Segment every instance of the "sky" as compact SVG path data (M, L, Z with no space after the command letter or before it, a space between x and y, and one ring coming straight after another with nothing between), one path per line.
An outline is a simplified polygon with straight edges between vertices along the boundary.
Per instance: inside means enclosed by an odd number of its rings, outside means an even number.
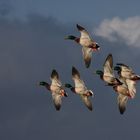
M121 62L126 64L132 67L136 73L140 74L139 70L140 50L140 12L139 7L140 3L138 0L116 1L106 0L106 2L99 0L95 0L82 2L79 0L66 1L62 0L58 2L46 0L0 0L0 65L1 69L0 76L0 124L0 139L5 140L44 140L48 139L52 140L59 139L63 140L80 139L80 140L89 139L107 140L111 139L116 140L125 140L138 139L140 136L139 132L140 128L139 120L140 116L139 110L140 102L139 88L140 83L137 84L137 91L136 98L128 102L126 111L124 115L120 115L117 104L117 95L110 87L106 87L104 82L100 80L98 76L94 75L93 72L98 69L102 69L102 66L106 57L110 52L113 55L114 63ZM68 82L72 84L71 71L73 65L79 70L82 78L89 89L93 90L95 96L92 100L93 106L93 110L91 113L83 104L79 97L75 95L69 90L67 90L69 97L64 99L60 112L56 111L52 102L50 93L44 88L37 85L41 81L45 81L50 82L50 75L53 68L57 70L63 83ZM64 40L65 36L70 34L79 35L76 28L77 23L85 27L91 35L101 46L101 50L92 56L92 63L89 69L85 68L82 58L81 47L71 41Z

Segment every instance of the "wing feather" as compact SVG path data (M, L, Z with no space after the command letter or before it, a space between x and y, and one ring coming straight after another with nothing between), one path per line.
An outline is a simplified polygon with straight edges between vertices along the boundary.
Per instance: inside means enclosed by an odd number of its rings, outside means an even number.
M136 81L130 80L131 79L126 79L126 83L128 87L129 92L132 98L134 98L136 93Z
M83 56L86 67L89 68L89 67L91 63L92 53L92 49L91 48L83 47L82 47Z
M113 68L113 59L112 54L109 54L107 57L103 66L104 68L104 75L114 77Z
M84 39L91 40L89 34L85 28L77 24L77 28L81 34L81 37L80 38Z
M54 105L57 111L59 111L61 107L62 100L62 96L61 95L56 93L52 93L52 97Z
M85 92L86 88L84 81L80 79L80 74L76 68L74 67L72 67L72 77L74 81L75 85L75 91L76 89L78 93L79 92L81 95L83 92L84 90Z
M119 94L117 99L118 103L119 111L120 109L120 114L123 114L124 113L126 109L126 105L128 100L128 97L124 95L120 94Z
M81 95L82 100L86 106L91 112L93 108L92 105L92 104L88 96L84 95Z
M61 87L62 85L61 80L60 82L59 76L56 70L52 70L51 77L52 85L58 86Z

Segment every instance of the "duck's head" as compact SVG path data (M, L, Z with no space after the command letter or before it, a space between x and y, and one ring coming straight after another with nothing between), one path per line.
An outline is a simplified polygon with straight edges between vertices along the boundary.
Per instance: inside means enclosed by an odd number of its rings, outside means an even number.
M46 82L42 81L38 84L41 86L46 86L48 84Z
M67 83L65 85L66 88L72 88L72 85Z
M99 70L97 70L96 73L97 74L101 76L103 75L103 71Z
M66 37L65 38L65 39L74 40L78 37L72 36L74 35L70 35Z
M116 66L115 65L114 70L119 71L121 71L121 67L120 66Z
M39 83L40 86L44 86L45 87L49 90L50 90L50 85L46 82L43 81Z

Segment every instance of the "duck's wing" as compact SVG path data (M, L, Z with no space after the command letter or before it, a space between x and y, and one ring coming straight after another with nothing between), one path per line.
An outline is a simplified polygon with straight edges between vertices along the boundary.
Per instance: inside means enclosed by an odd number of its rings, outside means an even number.
M59 111L61 107L62 100L62 96L60 94L56 93L52 93L52 97L54 105L57 111Z
M92 49L87 47L84 47L83 45L82 50L83 56L86 68L90 68L89 67L91 63L92 53Z
M119 107L120 114L123 114L124 113L126 109L126 105L128 100L128 96L127 96L120 94L119 94L117 99L118 103L118 107Z
M51 74L51 78L52 84L53 85L60 87L62 86L62 84L59 78L59 76L58 72L54 69L53 69Z
M133 74L133 72L132 68L127 65L126 65L122 63L117 63L116 65L120 66L121 67L121 71L126 72L132 72Z
M126 83L128 87L129 92L131 96L131 98L134 98L136 93L136 81L130 80L131 79L126 79Z
M125 78L128 79L129 79L133 76L131 75L134 75L134 73L131 67L128 66L124 64L119 64L121 63L117 64L118 65L122 68L121 69L120 75Z
M112 54L109 54L106 59L103 66L104 68L104 75L114 77L113 68L113 59Z
M90 36L86 29L83 27L77 24L77 28L80 33L81 33L81 37L79 38L87 40L91 40Z
M118 63L115 65L121 66L126 68L131 69L128 65L122 63Z
M80 95L82 100L86 106L91 112L93 108L92 105L92 104L88 96L84 95Z
M73 79L75 84L75 88L79 88L82 92L82 90L86 90L86 87L84 81L80 79L80 74L78 70L74 67L72 67L72 79Z

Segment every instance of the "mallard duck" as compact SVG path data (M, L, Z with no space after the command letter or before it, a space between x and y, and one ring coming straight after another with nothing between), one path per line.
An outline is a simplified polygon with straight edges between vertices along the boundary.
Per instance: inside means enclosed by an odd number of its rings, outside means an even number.
M84 81L80 79L80 74L76 68L74 67L72 67L72 78L74 81L75 86L74 87L70 84L65 84L65 87L70 88L72 92L73 92L79 95L83 101L85 105L86 105L89 110L92 110L92 104L89 98L91 96L93 96L93 93L90 89L89 91L85 85Z
M113 59L112 54L109 54L106 59L104 63L103 68L104 71L98 70L97 69L96 74L100 75L100 78L104 81L109 85L111 86L116 85L121 85L122 83L118 80L120 79L115 78L113 71Z
M140 80L140 76L135 74L132 69L132 68L126 65L121 63L117 63L117 66L114 67L114 70L118 71L118 74L122 77L126 79L130 79L135 81Z
M51 90L52 95L51 93L53 101L53 102L55 106L56 110L60 110L62 101L62 97L66 96L64 97L67 97L68 96L63 86L62 85L61 80L60 82L59 76L56 70L52 70L51 76L51 80L52 82L53 83L49 84L43 81L41 82L40 83L41 86L45 86L50 92Z
M99 50L100 48L100 46L93 40L91 38L89 34L86 30L86 29L81 26L77 24L77 29L80 31L81 35L80 37L76 37L72 35L67 36L65 39L68 39L73 40L82 46L83 57L85 62L86 67L89 68L91 62L92 52L95 51Z

